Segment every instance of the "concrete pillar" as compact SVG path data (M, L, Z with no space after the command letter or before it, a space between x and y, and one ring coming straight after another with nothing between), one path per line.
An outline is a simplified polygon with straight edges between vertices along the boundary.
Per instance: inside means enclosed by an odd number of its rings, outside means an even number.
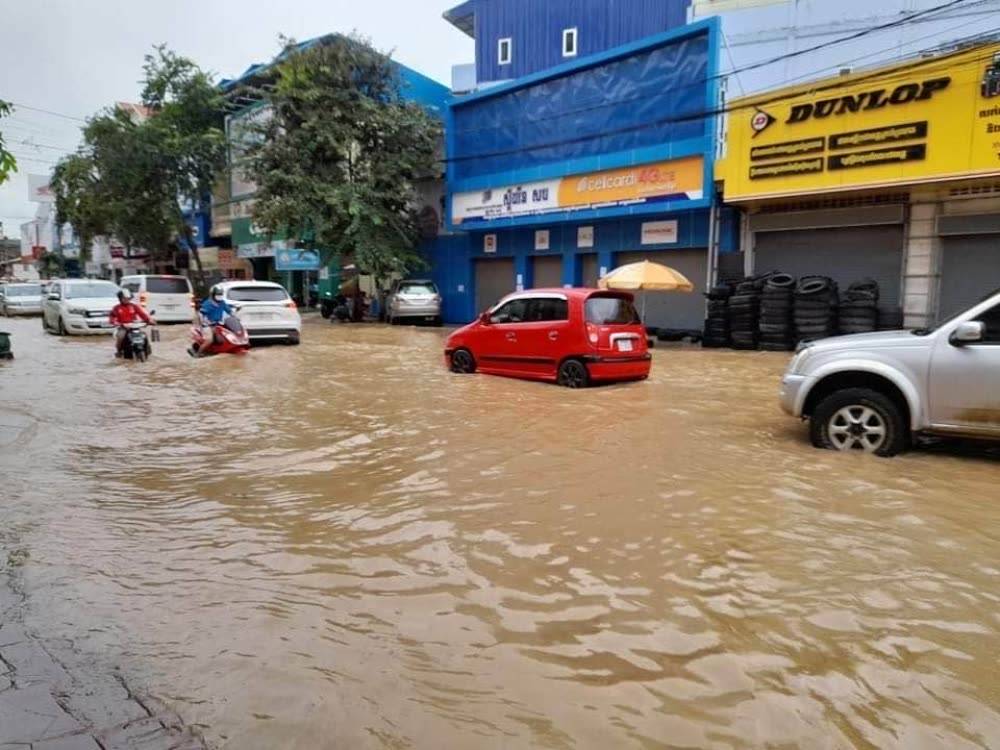
M937 233L936 221L942 205L931 196L926 196L922 201L920 195L915 195L910 205L903 265L902 303L904 314L904 326L909 327L922 327L932 325L936 317L937 307L937 296L940 277L941 259L941 243Z
M533 281L531 277L531 265L529 256L523 254L519 254L514 257L515 285L516 292L531 288Z
M614 262L613 253L611 250L599 250L598 255L599 277L605 275L615 268Z
M578 257L574 251L570 250L565 250L562 255L562 271L561 278L563 286L575 286L579 277L578 266L579 264Z

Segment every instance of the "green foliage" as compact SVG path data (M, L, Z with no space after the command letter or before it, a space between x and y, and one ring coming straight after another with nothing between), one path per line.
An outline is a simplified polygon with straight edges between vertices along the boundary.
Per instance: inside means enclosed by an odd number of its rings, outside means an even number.
M415 249L420 232L413 208L415 204L414 182L435 175L435 151L441 136L441 125L421 107L401 98L399 77L391 60L358 37L340 37L299 52L288 42L286 59L278 65L270 84L257 93L268 102L268 114L250 125L244 139L246 146L245 172L256 184L254 221L272 235L282 234L317 244L328 262L332 256L350 259L374 277L380 286L394 273L403 273L423 263Z
M193 248L194 240L183 218L182 201L196 204L210 192L215 176L225 166L225 139L221 121L222 100L210 77L187 58L180 57L161 46L145 58L142 101L149 114L144 118L122 109L108 109L92 117L83 129L84 143L78 153L62 159L56 168L52 184L59 218L71 223L86 249L95 235L111 234L128 247L143 247L160 259L172 252L178 239L184 237Z
M5 147L2 133L0 133L0 184L3 184L9 177L13 173L17 171L17 163L13 154ZM0 99L0 118L7 116L11 113L12 109L10 104Z

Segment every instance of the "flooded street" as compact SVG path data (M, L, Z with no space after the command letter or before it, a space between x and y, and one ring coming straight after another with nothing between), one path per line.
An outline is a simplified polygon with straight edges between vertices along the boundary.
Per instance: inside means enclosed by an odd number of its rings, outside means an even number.
M67 660L120 673L168 704L218 748L571 748L656 747L964 748L1000 746L1000 460L983 451L922 449L889 461L811 449L804 426L780 413L775 399L787 355L660 347L649 382L579 391L486 376L451 376L442 365L443 334L436 330L306 323L301 347L266 347L241 358L189 359L185 326L167 328L149 364L116 363L108 339L62 339L42 334L39 320L3 320L18 359L0 365L0 548L26 549L27 625L58 644Z

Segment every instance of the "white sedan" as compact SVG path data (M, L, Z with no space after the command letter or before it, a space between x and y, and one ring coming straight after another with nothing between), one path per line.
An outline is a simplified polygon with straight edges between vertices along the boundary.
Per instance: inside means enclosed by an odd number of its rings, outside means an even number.
M220 283L224 299L236 310L236 314L247 331L251 341L281 340L294 345L299 345L302 321L296 305L284 287L276 283L260 281L231 281Z
M44 329L61 335L70 334L106 334L113 329L109 319L110 311L117 303L118 286L108 281L83 279L63 279L52 282L43 303L42 320Z

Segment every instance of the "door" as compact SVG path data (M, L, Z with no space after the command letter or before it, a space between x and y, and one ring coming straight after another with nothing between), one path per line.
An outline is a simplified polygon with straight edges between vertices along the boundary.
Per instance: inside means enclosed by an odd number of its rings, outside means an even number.
M475 274L475 297L476 311L481 312L490 308L506 295L515 290L514 260L509 258L490 259L477 259L474 266Z
M950 342L947 335L940 336L935 345L930 372L929 394L931 421L934 425L974 434L1000 434L1000 304L997 304L971 319L986 324L984 341L957 345ZM953 329L956 324L948 324L947 329Z
M902 269L904 231L902 225L877 226L760 232L755 233L754 260L755 272L760 273L777 270L799 277L807 275L822 275L832 277L844 292L851 283L873 277L879 284L881 307L900 307L900 288Z
M599 277L599 270L598 257L596 253L587 253L579 256L580 268L581 268L580 283L582 287L597 288Z
M943 320L971 307L1000 286L1000 235L983 235L979 236L959 236L943 238L941 282L940 292L939 320Z
M642 313L645 302L644 325L663 328L702 331L705 317L705 300L700 292L704 289L707 273L707 251L702 249L618 253L615 257L615 267L648 259L653 262L668 266L680 272L690 280L694 287L694 293L668 292L635 292L636 307Z
M43 304L43 317L47 325L54 330L57 326L59 315L59 310L60 300L49 299L53 295L58 295L61 300L62 286L59 282L50 285Z
M477 332L477 346L473 353L477 360L480 370L505 375L523 375L530 374L531 368L525 360L522 344L525 340L524 331L529 299L519 298L509 301L494 311L490 318L490 325L481 326Z
M520 325L517 332L517 356L521 359L520 368L525 373L542 378L555 378L558 366L564 356L583 353L573 350L572 330L569 321L569 305L566 297L538 297L527 300L525 312L525 322Z
M532 268L532 287L537 289L548 288L558 288L562 286L562 256L536 256L531 258Z

